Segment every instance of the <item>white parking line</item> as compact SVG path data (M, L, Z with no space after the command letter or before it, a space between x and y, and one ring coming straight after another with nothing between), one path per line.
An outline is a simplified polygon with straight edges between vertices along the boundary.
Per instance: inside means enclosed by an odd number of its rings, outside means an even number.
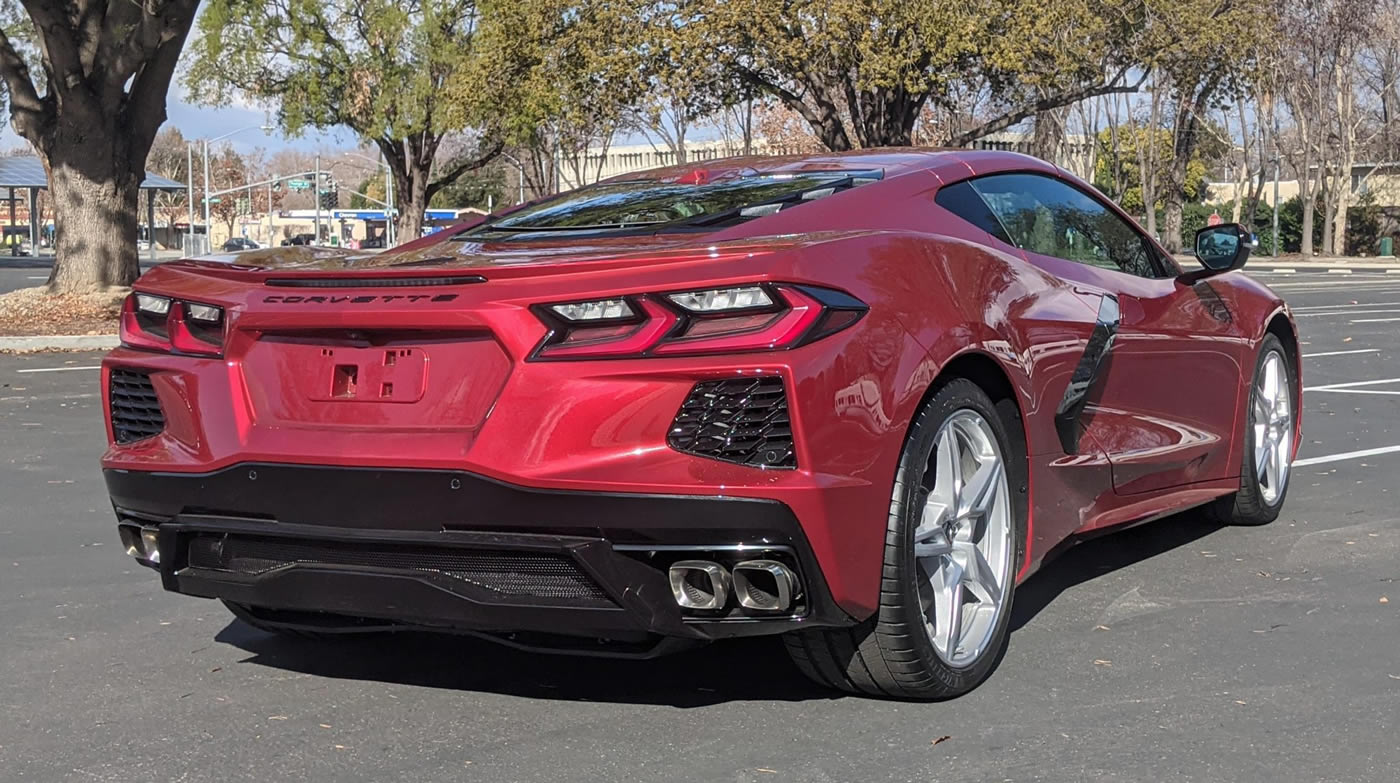
M46 280L49 278L46 276L27 276L27 280Z
M99 370L101 366L67 366L63 367L41 368L32 368L15 370L18 373L37 373L60 372L70 371Z
M1350 311L1337 309L1339 310L1295 313L1295 318L1312 317L1329 317L1374 314L1400 313L1400 309L1353 310Z
M1349 275L1353 273L1353 270L1349 269L1343 269L1332 268L1325 270L1330 274L1334 274Z
M1373 390L1371 389L1333 389L1324 388L1313 390L1317 392L1348 394L1377 395L1394 396L1400 396L1400 391Z
M1296 460L1294 466L1299 467L1352 459L1356 459L1371 456L1400 452L1400 445L1361 450Z
M1392 302L1377 302L1355 303L1297 306L1291 309L1296 313L1307 311L1328 310L1347 308L1380 307L1400 307L1400 301Z
M1400 322L1400 317L1394 317L1390 318L1358 319L1349 321L1350 324L1372 323L1381 323Z
M1366 386L1380 385L1400 382L1400 378L1391 378L1389 379L1382 379L1321 385L1310 387L1305 387L1303 391L1325 391Z
M1380 349L1371 348L1369 349L1361 349L1320 352L1316 353L1302 354L1303 358L1312 358L1361 354L1378 353Z

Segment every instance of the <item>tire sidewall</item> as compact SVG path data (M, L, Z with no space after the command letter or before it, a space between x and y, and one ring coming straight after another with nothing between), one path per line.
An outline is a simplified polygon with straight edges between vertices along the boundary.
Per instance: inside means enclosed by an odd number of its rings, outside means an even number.
M1029 512L1026 447L1020 415L1014 402L994 403L976 384L959 378L942 385L927 402L914 423L900 459L901 491L893 500L891 512L892 535L902 592L899 609L923 668L939 680L951 697L971 689L983 680L998 663L1006 647L1014 598L1016 576L1024 562ZM913 543L913 531L920 522L925 495L921 482L933 455L939 430L952 414L968 409L981 415L991 426L1007 469L1008 493L1012 508L1013 534L1012 558L1006 602L983 655L969 665L956 667L941 660L926 632L916 582L919 578Z
M1260 489L1258 469L1254 459L1255 445L1255 405L1258 392L1258 382L1267 358L1271 353L1277 353L1282 361L1290 395L1291 410L1290 414L1293 418L1293 442L1287 446L1291 453L1297 441L1300 418L1299 413L1301 402L1298 395L1296 370L1280 340L1274 334L1267 334L1260 345L1250 383L1246 404L1242 492L1246 494L1251 505L1266 513L1270 519L1277 515L1285 503L1293 478L1292 462L1297 454L1290 453L1288 474L1274 503L1267 502Z

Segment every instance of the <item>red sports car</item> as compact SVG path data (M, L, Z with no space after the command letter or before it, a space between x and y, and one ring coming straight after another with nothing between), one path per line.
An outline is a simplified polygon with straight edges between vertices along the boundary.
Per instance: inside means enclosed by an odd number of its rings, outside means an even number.
M102 461L123 544L173 592L220 599L245 623L273 632L325 635L403 629L472 633L529 649L642 657L725 637L781 633L798 667L820 683L873 695L936 699L966 692L987 676L1006 644L1014 589L1067 541L1200 506L1236 523L1266 523L1280 513L1299 436L1300 383L1297 333L1284 301L1239 270L1252 237L1236 224L1206 228L1195 237L1201 269L1184 270L1122 211L1062 169L1006 152L894 150L853 154L710 161L617 178L468 223L376 256L299 246L165 264L139 280L122 316L122 345L102 363L110 446Z

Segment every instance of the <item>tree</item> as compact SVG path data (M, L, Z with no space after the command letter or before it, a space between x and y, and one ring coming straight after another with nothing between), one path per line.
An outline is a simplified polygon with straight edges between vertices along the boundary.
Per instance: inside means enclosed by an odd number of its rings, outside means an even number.
M1150 183L1160 182L1166 174L1173 145L1172 132L1166 128L1127 123L1098 132L1097 141L1098 152L1092 183L1126 210L1135 214L1151 214L1162 205ZM1224 152L1226 146L1218 135L1211 137L1210 143L1198 148L1188 165L1185 180L1185 199L1189 202L1200 201L1205 195L1209 169L1207 160ZM1155 168L1143 169L1144 161L1151 161Z
M139 274L137 247L138 198L148 151L166 115L166 94L181 50L195 15L197 0L66 0L21 0L24 14L0 27L0 74L9 97L11 123L15 131L33 145L45 168L56 211L56 260L47 285L54 291L78 291L132 283ZM35 60L42 66L37 78L30 68Z
M225 101L228 89L274 105L282 128L293 135L308 127L346 126L379 148L394 176L399 236L408 239L420 235L424 211L436 193L498 155L502 148L499 129L508 101L501 92L510 84L483 73L475 65L482 55L476 43L481 11L476 0L280 0L210 0L199 20L201 36L195 45L187 82L196 98L206 102ZM446 135L468 129L478 130L476 152L445 166L437 166L439 149Z
M181 182L192 182L188 164L188 142L178 128L168 125L155 136L148 155L147 168L157 174ZM188 192L184 190L176 192L155 191L156 211L166 218L167 224L172 225L179 219L193 219L188 203Z
M685 34L688 46L711 53L727 67L733 80L775 98L803 118L826 149L836 150L912 143L925 107L958 108L969 87L990 92L995 110L979 123L941 140L958 146L1042 112L1048 112L1093 96L1135 89L1132 74L1135 35L1141 23L1133 7L1112 0L822 0L677 0L679 21L673 27Z
M586 184L598 180L612 139L640 111L658 54L648 55L646 47L656 11L641 0L502 0L491 4L481 18L481 54L478 79L455 84L456 91L479 91L479 82L488 81L513 85L513 110L502 119L506 135L531 191L541 194Z
M1273 14L1268 0L1145 0L1148 19L1143 47L1143 66L1154 71L1163 79L1172 99L1171 120L1172 143L1162 196L1164 208L1162 242L1173 253L1182 250L1182 207L1189 199L1187 180L1189 166L1209 129L1204 126L1212 109L1227 104L1240 94L1254 73L1259 49L1271 39Z

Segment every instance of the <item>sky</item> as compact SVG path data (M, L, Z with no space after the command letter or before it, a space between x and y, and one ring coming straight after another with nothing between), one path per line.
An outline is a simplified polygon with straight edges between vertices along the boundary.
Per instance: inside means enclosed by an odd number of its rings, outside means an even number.
M186 138L194 140L216 137L232 131L239 131L226 139L238 152L247 152L259 147L271 151L289 147L309 152L327 148L357 147L357 136L346 129L318 132L313 130L298 137L286 137L276 130L269 135L258 128L268 123L268 114L262 110L248 105L233 103L221 106L199 106L187 100L184 88L176 80L167 99L167 120L165 126L176 126ZM0 137L0 150L28 144L13 131L13 127L5 121Z

